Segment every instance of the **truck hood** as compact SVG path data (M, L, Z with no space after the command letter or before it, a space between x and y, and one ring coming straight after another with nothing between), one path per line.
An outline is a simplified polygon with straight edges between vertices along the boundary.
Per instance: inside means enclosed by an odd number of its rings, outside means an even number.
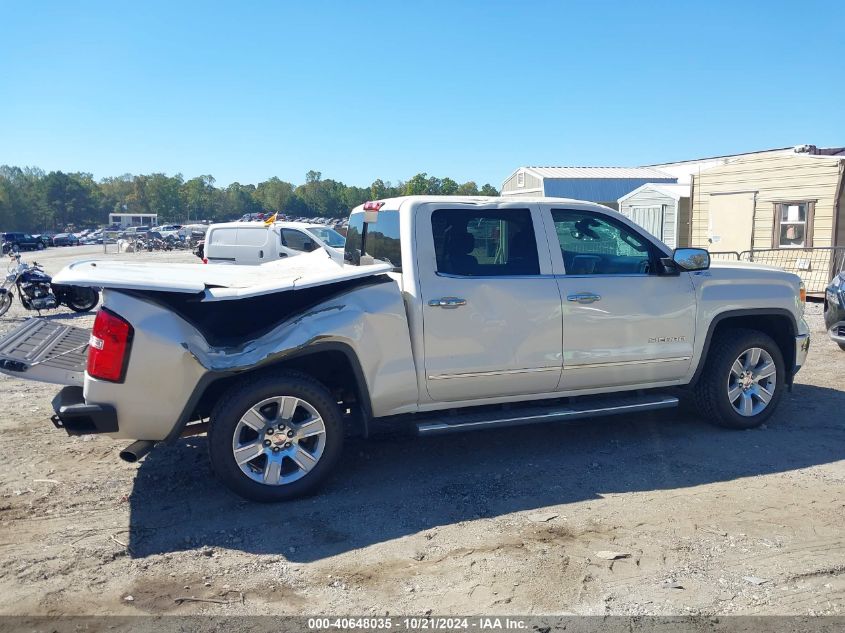
M755 270L759 271L763 270L780 272L783 273L783 269L778 267L754 262L730 260L712 260L710 267L712 269L737 269L751 271Z
M316 286L386 273L394 268L389 264L380 262L367 266L356 266L340 263L323 249L295 257L253 266L217 265L94 260L79 261L65 267L53 279L54 283L61 284L102 288L181 293L204 294L203 301L216 301L242 298Z

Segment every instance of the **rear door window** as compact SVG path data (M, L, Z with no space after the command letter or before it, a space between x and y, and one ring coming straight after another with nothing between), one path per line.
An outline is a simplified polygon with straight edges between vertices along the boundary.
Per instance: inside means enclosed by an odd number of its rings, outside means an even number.
M267 239L270 231L271 230L263 227L254 229L248 228L239 228L237 236L237 244L243 246L263 246L267 243Z
M486 210L461 210L441 209L432 214L432 227L438 273L462 276L503 276L540 275L540 267L533 223L529 209Z
M237 228L221 228L211 231L209 244L218 245L232 245L236 244L237 234Z
M400 233L400 220L398 211L378 211L377 222L368 224L365 250L367 254L378 260L385 261L393 265L397 272L402 272ZM357 212L350 216L345 245L345 260L355 265L360 265L362 235L364 212Z

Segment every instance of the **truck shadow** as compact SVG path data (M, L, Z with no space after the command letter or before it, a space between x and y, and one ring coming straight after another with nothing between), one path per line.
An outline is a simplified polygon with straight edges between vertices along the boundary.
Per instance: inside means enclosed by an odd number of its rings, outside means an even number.
M130 547L135 557L206 547L222 547L251 553L284 555L287 559L304 563L448 524L600 498L602 494L673 489L788 471L837 461L845 458L845 392L807 385L796 385L765 428L748 431L729 431L710 426L683 409L630 416L427 438L399 437L349 441L338 469L318 495L293 502L265 505L246 502L222 487L209 470L204 437L186 439L171 447L159 447L147 457L138 471L130 501Z

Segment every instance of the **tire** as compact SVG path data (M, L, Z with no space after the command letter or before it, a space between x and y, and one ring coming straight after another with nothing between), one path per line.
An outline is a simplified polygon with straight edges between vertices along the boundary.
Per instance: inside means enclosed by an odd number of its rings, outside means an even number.
M762 332L745 329L735 329L726 332L712 343L703 372L695 388L695 398L699 412L712 423L731 429L748 429L756 427L765 422L776 409L786 383L785 367L781 351L773 339Z
M91 311L99 303L99 293L92 288L84 287L71 287L66 297L65 305L73 311L78 313Z
M36 250L44 250L45 247L43 243L42 242L38 242L36 246Z
M845 343L838 343L839 348L843 351L845 351Z
M340 457L343 441L343 422L337 402L323 385L305 374L281 371L257 379L248 377L239 381L226 391L211 412L208 439L209 456L215 474L230 490L247 499L259 502L276 502L304 496L314 492L330 473ZM313 435L297 437L305 431ZM272 419L272 434L267 432ZM306 421L309 427L303 431Z
M2 316L8 311L12 304L12 294L7 292L0 295L0 316Z

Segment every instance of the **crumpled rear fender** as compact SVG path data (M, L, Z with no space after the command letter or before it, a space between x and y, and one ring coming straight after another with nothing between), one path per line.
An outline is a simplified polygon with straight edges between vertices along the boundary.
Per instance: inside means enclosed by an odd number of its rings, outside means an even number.
M418 399L417 382L405 309L400 289L395 281L359 287L329 299L281 323L260 337L236 346L212 347L195 338L185 342L185 347L207 371L215 374L228 375L266 367L295 356L300 357L312 347L316 349L331 343L345 346L353 352L362 371L374 416L378 417L415 409Z

